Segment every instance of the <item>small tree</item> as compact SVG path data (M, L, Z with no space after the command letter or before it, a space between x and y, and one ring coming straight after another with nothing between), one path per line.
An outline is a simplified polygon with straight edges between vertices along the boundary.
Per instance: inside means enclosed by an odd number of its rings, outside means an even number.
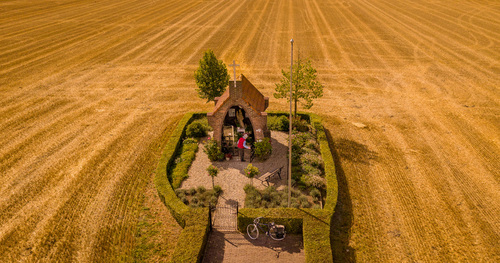
M297 117L297 105L299 101L304 104L304 108L309 109L313 106L312 100L323 96L323 86L316 79L316 69L313 68L309 59L305 61L298 59L294 65L293 71L292 99L294 103L294 117ZM285 98L289 99L290 85L290 72L282 71L283 78L276 85L274 96L276 98Z
M214 176L215 178L218 174L219 170L215 167L212 165L211 165L207 168L207 172L209 173L209 176L211 176L212 180L213 189L215 189L214 180Z
M253 179L257 174L258 176L259 171L257 167L253 166L252 164L248 164L248 166L244 169L245 175L246 176L251 179L251 184L253 187Z
M222 60L218 60L212 50L208 49L204 54L203 57L199 62L199 68L195 71L194 75L196 83L198 87L197 91L200 97L200 98L207 99L207 102L213 101L215 97L221 96L229 82L229 75L226 66Z

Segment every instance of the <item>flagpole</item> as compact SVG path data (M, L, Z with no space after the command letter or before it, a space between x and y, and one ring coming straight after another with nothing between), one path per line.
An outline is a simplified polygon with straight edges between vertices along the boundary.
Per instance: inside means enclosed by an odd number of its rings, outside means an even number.
M292 86L293 80L292 82L293 68L293 45L294 41L292 37L291 41L291 59L290 80L290 103L289 124L289 158L288 163L289 161L288 170L288 207L291 207L291 184L292 162Z

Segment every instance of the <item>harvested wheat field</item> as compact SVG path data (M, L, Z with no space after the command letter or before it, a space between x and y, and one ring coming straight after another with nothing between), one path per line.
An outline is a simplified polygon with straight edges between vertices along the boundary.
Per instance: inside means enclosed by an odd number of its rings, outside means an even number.
M210 48L228 65L235 59L241 72L270 99L270 110L287 110L286 101L274 99L272 94L283 69L289 68L290 37L295 39L295 57L310 58L325 88L323 98L316 100L312 111L323 117L334 147L340 185L339 204L332 222L333 252L337 261L380 262L500 262L500 216L500 2L495 0L435 0L412 1L386 0L243 0L239 1L149 0L53 1L31 0L1 0L0 10L0 262L54 262L161 261L170 259L180 229L158 198L152 180L161 148L184 112L213 108L197 97L193 74L204 51Z

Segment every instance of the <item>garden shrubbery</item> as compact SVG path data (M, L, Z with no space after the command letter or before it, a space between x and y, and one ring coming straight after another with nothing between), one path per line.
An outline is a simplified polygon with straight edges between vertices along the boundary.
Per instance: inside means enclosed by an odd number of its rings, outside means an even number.
M171 174L172 186L174 189L179 187L183 180L188 177L188 171L196 155L198 148L198 143L196 139L192 138L186 138L182 143L180 151L180 156L175 159L175 166Z
M294 135L292 139L292 177L299 187L322 190L325 189L326 185L324 177L324 166L323 161L319 152L319 145L313 133L308 131L304 132L296 131L294 129ZM308 128L303 130L310 130Z
M299 116L292 118L292 125L293 129L299 132L308 132L309 130L309 125L307 121L303 119Z
M289 121L287 117L283 115L277 116L279 115L268 115L267 121L267 125L269 130L284 131L288 131L289 129Z
M261 141L257 142L254 143L255 148L254 153L255 157L261 161L267 160L271 155L272 153L272 148L271 143L269 138L265 138Z
M219 161L223 159L224 158L224 154L222 153L221 149L215 140L211 139L212 140L207 141L204 147L204 151L207 155L211 162L212 161Z
M199 138L207 135L207 131L210 130L210 126L208 125L208 121L205 117L200 119L194 120L192 123L187 126L186 131L186 136L189 137Z
M288 201L287 188L283 191L278 191L274 186L270 186L263 190L259 190L251 185L246 185L244 189L246 194L245 203L245 208L270 208L287 207ZM310 208L312 205L307 196L303 194L298 190L292 189L291 198L291 206L295 208Z
M202 185L197 188L183 189L176 189L175 192L177 196L183 203L192 207L207 207L211 206L213 207L217 204L218 196L221 194L222 190L220 186L216 185L213 189L209 190L205 189Z
M285 115L268 115L267 121L267 125L269 130L284 131L284 132L289 131L289 118ZM309 126L310 128L308 121L299 116L292 118L292 123L293 129L298 131L301 132L305 132L309 131Z

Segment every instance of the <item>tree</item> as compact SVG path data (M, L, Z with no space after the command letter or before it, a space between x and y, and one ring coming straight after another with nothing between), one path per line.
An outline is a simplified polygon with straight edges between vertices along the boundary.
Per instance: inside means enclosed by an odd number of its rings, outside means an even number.
M253 187L253 179L255 176L259 174L259 169L251 164L248 164L246 168L244 170L245 176L246 176L251 179L251 184Z
M219 171L215 166L211 165L207 168L207 172L209 173L209 176L211 176L212 180L213 189L215 189L214 182L214 177L216 177Z
M293 81L292 88L292 99L294 103L294 117L296 117L297 111L297 105L300 100L304 107L304 108L309 109L313 106L312 100L323 96L323 85L316 80L316 69L313 68L309 59L303 61L299 58L294 64L292 80ZM290 83L290 72L282 71L283 78L276 85L274 96L276 98L287 98L289 101Z
M227 71L226 65L221 61L223 60L218 60L212 50L209 49L204 53L203 57L199 62L199 68L195 71L194 75L196 83L198 87L197 91L200 97L200 98L207 99L207 102L213 101L217 97L222 95L228 85L229 81L229 75Z

